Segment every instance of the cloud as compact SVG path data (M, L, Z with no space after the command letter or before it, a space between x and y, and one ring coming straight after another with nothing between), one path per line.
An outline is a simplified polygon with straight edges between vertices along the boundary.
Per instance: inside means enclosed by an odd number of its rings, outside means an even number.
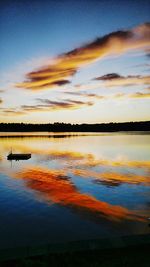
M4 103L3 102L3 101L0 97L0 104Z
M140 98L138 99L142 98L140 99L144 98L142 99L146 98L150 98L150 93L149 93L135 92L137 93L130 94L120 93L114 94L109 97L107 97L107 99L111 98L112 99L129 99L127 100L134 98ZM148 89L150 88L145 88ZM105 98L106 100L106 97Z
M95 79L95 80L99 80L106 81L104 80L108 81L107 80L119 79L124 77L119 75L120 74L114 73L110 73L96 78Z
M58 81L66 80L76 74L79 68L91 63L106 56L119 55L126 52L130 50L140 49L145 50L150 44L150 23L146 23L135 28L128 30L122 30L110 33L91 42L61 55L55 58L54 62L48 66L39 68L39 69L32 72L27 73L25 81L16 85L17 87L34 90L39 89L50 88L55 86L60 85Z
M123 93L118 93L114 95L113 98L122 98L128 95L125 94Z
M70 83L70 81L68 80L57 80L57 81L45 83L42 87L44 89L51 87L53 87L62 86ZM37 90L42 88L39 86L36 87ZM38 80L40 80L39 78Z
M110 73L99 77L96 77L95 80L103 81L104 82L106 87L110 87L127 86L144 85L149 85L150 83L150 76L133 75L123 76L119 75L121 74L114 73Z
M88 83L78 84L73 87L77 90L87 90L100 89L98 88L102 85L97 83L98 82L93 83L93 80L92 83Z
M93 99L101 99L105 100L112 99L122 99L139 98L150 98L150 93L137 92L132 94L127 93L119 92L115 94L108 95L102 96L103 95L98 95L94 93L78 92L66 91L62 93L67 94L69 94L74 96L78 96L87 97ZM105 81L107 79L106 77L107 75L103 75L106 76L104 77ZM107 78L109 79L116 79L116 78ZM149 86L148 88L146 88L144 89L149 90ZM115 77L115 75L114 75L111 77ZM110 77L109 74L108 74L108 77ZM117 78L117 80L118 79L120 78ZM119 77L119 75L117 76Z
M0 110L4 115L9 116L26 115L25 114L25 112L21 110L17 110L14 108L8 109L10 108L5 108Z
M62 101L55 101L47 99L42 99L38 98L37 100L39 101L44 105L37 105L41 108L42 107L47 108L51 110L52 109L56 110L59 109L77 109L83 106L89 106L93 105L93 102L89 101L87 102L76 100L66 99Z
M20 111L24 113L25 112L37 112L41 111L45 112L59 110L78 109L86 106L90 106L93 105L93 102L86 102L74 100L67 99L63 101L54 101L47 99L37 99L43 104L31 105L22 105Z
M82 91L84 92L76 92L70 91L66 91L62 93L67 94L69 94L75 96L79 96L86 97L90 98L103 99L106 97L104 96L93 93L89 93Z
M138 64L134 66L136 68L141 67L139 68L143 67L145 68L146 67L150 67L150 64L148 63L141 63L143 64Z
M3 114L4 115L9 116L24 115L28 115L29 113L36 112L44 112L64 110L68 110L79 109L83 107L88 107L94 105L94 102L90 101L84 101L76 100L66 99L62 101L55 101L47 99L42 99L38 98L36 99L39 103L40 101L40 104L30 105L21 105L20 107L14 108L1 108L0 110Z
M145 93L137 92L128 96L131 98L150 98L150 93Z

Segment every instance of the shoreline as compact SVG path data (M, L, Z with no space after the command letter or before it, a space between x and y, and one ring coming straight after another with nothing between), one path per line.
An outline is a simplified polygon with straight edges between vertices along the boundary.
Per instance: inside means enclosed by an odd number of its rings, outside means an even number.
M15 247L17 248L0 249L0 262L8 261L13 260L18 260L22 258L27 258L40 256L54 254L77 253L85 253L97 251L103 253L103 251L112 251L120 249L124 251L125 250L129 248L132 250L134 248L140 248L146 246L144 247L150 248L150 234L148 233L149 234L144 234L124 236L109 238L108 238L89 240L74 241L62 243L51 243L43 245L32 246L22 247L24 246Z

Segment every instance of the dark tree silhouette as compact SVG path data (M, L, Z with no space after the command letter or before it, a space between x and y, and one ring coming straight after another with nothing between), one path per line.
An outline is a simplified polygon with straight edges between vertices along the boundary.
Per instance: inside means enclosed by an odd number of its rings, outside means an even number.
M55 122L57 123L51 124L52 123L46 124L33 124L27 123L29 124L23 123L0 123L0 132L46 132L96 132L106 132L127 131L150 131L150 121L143 121L139 122L131 122L115 123L111 123L91 124L79 124L61 123Z

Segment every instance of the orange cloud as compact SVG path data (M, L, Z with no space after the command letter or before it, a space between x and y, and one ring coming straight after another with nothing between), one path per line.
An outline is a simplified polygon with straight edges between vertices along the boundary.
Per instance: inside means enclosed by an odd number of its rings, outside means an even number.
M149 22L144 24L130 30L125 30L113 32L109 34L99 38L92 42L68 52L61 55L56 58L54 63L46 67L42 67L38 70L31 72L26 75L27 80L23 82L16 85L17 87L34 90L55 87L53 86L60 85L59 80L61 83L69 82L67 79L71 77L76 73L78 69L88 64L93 62L98 59L100 59L106 56L110 56L114 54L119 54L124 53L130 50L141 49L146 49L150 44L150 26Z
M15 177L23 179L26 181L26 186L39 192L44 196L47 201L51 201L58 204L72 208L74 210L76 210L84 212L85 211L98 216L107 218L109 220L122 220L126 219L137 220L141 220L142 218L137 216L124 207L113 205L101 201L89 195L80 193L74 185L66 175L65 172L61 171L52 170L41 168L32 167L25 170L20 173Z

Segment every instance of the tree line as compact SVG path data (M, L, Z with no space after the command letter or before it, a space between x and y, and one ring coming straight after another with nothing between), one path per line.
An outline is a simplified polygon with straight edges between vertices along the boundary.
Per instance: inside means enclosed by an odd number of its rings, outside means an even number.
M79 124L61 123L57 122L55 123L41 124L21 123L0 123L0 132L46 132L96 132L106 132L127 131L150 131L150 121L143 121L139 122L132 122L112 123L114 122L109 123L91 124Z

